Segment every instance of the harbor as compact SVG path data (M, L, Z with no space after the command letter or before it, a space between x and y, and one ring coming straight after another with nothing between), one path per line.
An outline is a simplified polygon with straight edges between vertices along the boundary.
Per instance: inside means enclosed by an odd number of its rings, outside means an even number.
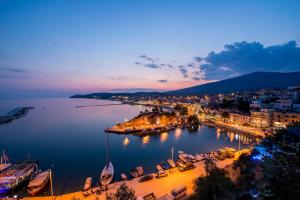
M135 191L135 195L138 197L143 197L148 195L152 193L157 198L167 195L171 196L171 191L178 187L182 186L186 187L186 194L191 194L193 190L193 182L195 178L205 174L204 161L200 161L195 163L194 162L195 168L182 172L179 171L178 168L174 168L167 171L168 176L160 178L154 178L148 181L142 182L141 183L140 178L134 178L130 180L126 181L121 181L113 183L109 185L107 191L104 190L99 192L99 188L97 187L91 189L89 194L85 195L83 191L79 191L63 195L55 196L55 200L60 200L79 199L92 200L96 198L96 197L100 200L105 200L106 194L115 192L118 187L124 183ZM233 161L237 159L242 152L236 152L233 158L227 159L220 161L215 162L219 168L224 168L229 165L233 163ZM53 197L48 196L46 197L28 197L23 199L28 200L34 200L38 199L45 200L49 200ZM242 150L245 152L246 150ZM160 187L154 187L159 186Z
M106 164L106 135L104 131L108 125L112 125L125 119L132 119L138 114L148 108L140 105L130 105L104 106L88 107L81 109L76 108L76 105L95 105L101 103L99 100L80 99L45 99L38 102L31 100L24 101L27 105L31 105L35 107L24 119L16 120L14 126L5 125L0 127L1 132L7 133L0 136L0 142L5 140L5 144L2 145L13 163L24 160L29 153L32 159L39 161L39 169L46 170L52 167L53 177L53 191L56 196L72 193L82 189L87 177L94 177L93 187L95 187L99 181L101 172ZM252 138L242 134L230 132L218 132L216 128L205 126L198 126L195 131L191 131L187 128L176 128L165 132L138 137L130 134L109 134L111 161L114 167L114 181L118 182L122 181L121 173L124 173L130 182L131 178L130 170L142 165L145 176L157 172L156 165L164 163L168 165L167 161L171 158L171 149L174 148L174 160L177 160L177 155L178 151L182 150L194 155L209 152L216 151L221 148L228 147L239 148L239 137L241 142L241 148L244 148L243 141L249 143ZM49 196L51 193L49 187L38 196ZM21 191L20 193L14 193L20 197L28 196L30 195ZM103 100L103 104L110 103ZM169 175L161 179L172 177ZM14 140L17 134L18 140ZM157 179L154 177L150 182Z

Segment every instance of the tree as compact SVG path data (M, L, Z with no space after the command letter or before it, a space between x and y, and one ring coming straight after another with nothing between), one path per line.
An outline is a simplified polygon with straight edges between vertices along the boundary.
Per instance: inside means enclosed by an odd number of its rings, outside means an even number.
M241 99L239 99L236 104L237 109L242 112L249 113L250 111L250 103L247 101L245 101Z
M179 115L186 116L188 113L188 109L184 106L178 104L174 107L174 111L175 110L181 114Z
M212 160L207 160L205 163L205 169L207 173L207 175L206 176L202 176L196 179L194 183L194 192L189 198L189 200L212 200L231 199L231 191L233 188L233 182L226 176L226 172L222 169L217 168L215 164Z
M124 183L117 189L116 193L107 195L106 198L106 200L135 200L137 199L135 195L135 191L131 188L130 188Z
M230 117L229 112L225 111L221 113L221 116L224 118L228 119Z
M187 121L189 125L199 125L200 123L199 119L198 119L197 115L192 115L188 117Z

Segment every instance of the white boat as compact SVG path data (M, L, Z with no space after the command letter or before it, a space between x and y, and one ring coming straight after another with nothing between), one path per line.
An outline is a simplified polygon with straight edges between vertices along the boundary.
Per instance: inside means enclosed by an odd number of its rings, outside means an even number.
M39 192L46 186L50 179L50 171L48 170L43 172L42 172L37 175L36 177L31 180L29 184L27 189L28 193L32 195L33 196L37 194Z
M108 132L107 134L107 146L106 150L107 156L107 163L103 169L100 176L100 183L104 186L106 186L112 182L114 174L114 168L112 162L110 160L110 154L109 139Z
M171 159L168 159L167 161L169 165L173 168L177 167L176 166L175 162Z
M177 157L179 157L179 159L185 163L188 162L186 158L187 156L187 154L181 154Z
M101 177L100 180L101 184L105 186L111 183L113 179L114 172L114 168L111 162L110 163L109 161L103 169L101 173Z
M178 154L183 154L185 152L180 150L179 149Z
M92 177L87 177L86 181L85 182L83 190L86 191L90 190L92 186L92 180L93 182Z

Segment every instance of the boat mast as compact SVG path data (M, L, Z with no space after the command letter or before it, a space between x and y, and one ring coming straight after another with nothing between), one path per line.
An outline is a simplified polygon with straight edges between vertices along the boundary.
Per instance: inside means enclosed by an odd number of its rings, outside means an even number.
M110 160L110 151L109 140L109 136L107 132L106 131L107 136L106 134L106 162L107 160L106 168L108 168Z

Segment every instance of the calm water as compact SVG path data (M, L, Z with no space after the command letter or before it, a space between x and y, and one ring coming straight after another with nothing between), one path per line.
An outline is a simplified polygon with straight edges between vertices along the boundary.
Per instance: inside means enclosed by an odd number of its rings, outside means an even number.
M82 188L86 177L91 176L98 180L99 174L105 163L105 143L106 137L104 131L106 127L122 121L126 118L130 119L146 108L142 106L122 105L117 105L77 108L75 107L79 105L95 105L116 103L117 102L83 99L29 99L19 100L0 100L0 114L5 113L16 107L23 106L31 106L35 107L26 117L16 120L9 124L4 124L0 125L0 149L4 149L13 162L23 160L29 156L33 159L38 160L41 169L46 169L53 165L54 177L54 188L56 194L71 192ZM198 131L194 132L178 129L171 132L149 137L140 137L129 135L124 135L110 134L111 158L115 168L115 179L119 179L120 172L126 172L129 176L129 170L137 166L142 165L147 173L154 171L156 164L171 157L171 146L175 148L175 152L182 150L189 153L204 152L208 152L226 146L238 147L238 135L232 134L217 134L215 128L200 127ZM129 143L124 141L127 136Z

